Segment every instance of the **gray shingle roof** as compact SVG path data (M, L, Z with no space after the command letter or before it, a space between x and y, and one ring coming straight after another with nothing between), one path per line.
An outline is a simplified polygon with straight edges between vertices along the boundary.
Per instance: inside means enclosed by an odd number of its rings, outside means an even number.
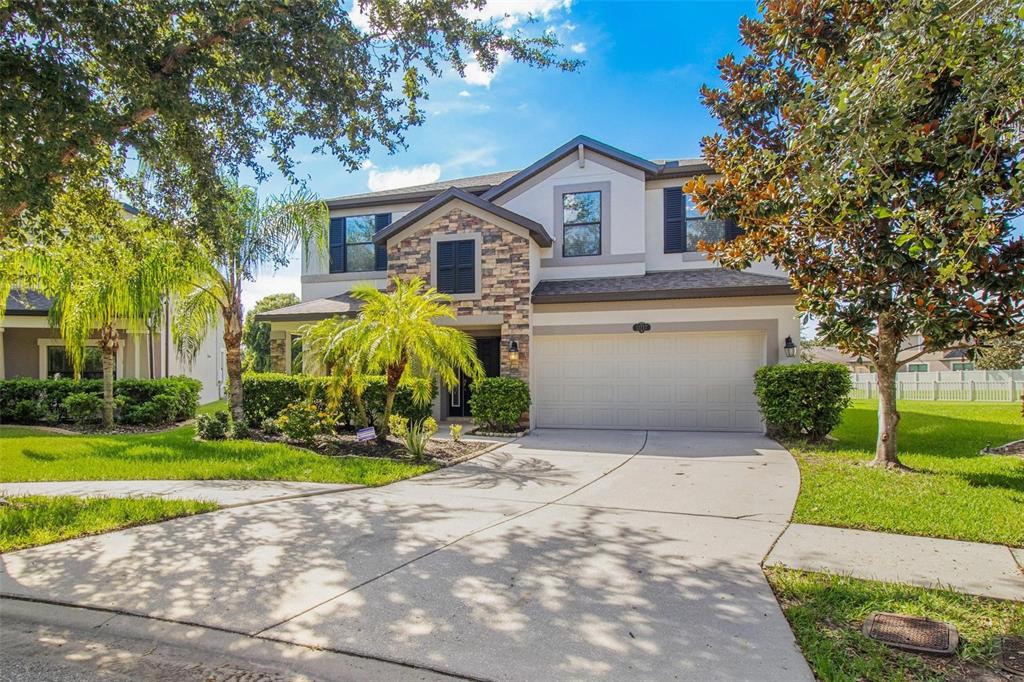
M261 322L308 321L324 319L339 315L354 313L360 309L362 302L346 294L342 294L334 297L316 299L285 307L263 312L256 315L256 320Z
M36 315L43 316L47 315L52 305L52 300L38 292L27 290L12 290L6 299L5 310L7 315Z
M788 294L794 293L786 278L718 268L701 268L649 273L644 275L549 281L541 281L533 291L532 299L534 303L583 302L719 297Z
M519 171L514 170L494 173L443 180L437 182L374 192L355 194L326 199L326 203L332 208L336 208L351 204L356 205L372 200L377 201L384 199L393 200L401 200L407 198L415 199L440 193L449 188L454 187L468 191L483 191L492 187L515 175Z

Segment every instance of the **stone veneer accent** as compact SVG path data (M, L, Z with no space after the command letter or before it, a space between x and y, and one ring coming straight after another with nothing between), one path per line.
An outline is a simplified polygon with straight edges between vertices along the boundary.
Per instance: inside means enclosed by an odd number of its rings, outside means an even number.
M452 304L459 318L481 315L501 315L503 320L501 327L501 374L528 380L529 366L530 297L531 293L530 279L529 237L518 235L458 209L453 209L444 216L427 225L420 227L397 243L390 243L388 249L388 276L408 279L417 275L429 283L431 279L431 235L480 234L482 238L480 251L481 297L477 300L459 300ZM511 339L517 340L519 348L519 359L515 367L509 362L508 344Z
M280 373L286 372L285 356L286 342L287 335L283 338L276 338L272 336L270 340L270 371Z

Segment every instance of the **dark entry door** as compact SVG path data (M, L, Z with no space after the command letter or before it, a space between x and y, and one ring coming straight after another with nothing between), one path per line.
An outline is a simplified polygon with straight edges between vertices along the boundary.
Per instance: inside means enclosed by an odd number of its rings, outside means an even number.
M480 337L476 339L477 354L482 364L486 377L500 376L500 337ZM468 403L471 392L471 381L468 376L460 374L460 385L449 393L449 416L459 417L471 415Z

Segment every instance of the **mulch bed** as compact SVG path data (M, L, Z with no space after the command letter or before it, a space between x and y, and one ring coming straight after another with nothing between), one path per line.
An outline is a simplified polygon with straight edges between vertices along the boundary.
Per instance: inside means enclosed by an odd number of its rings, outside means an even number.
M995 448L987 448L982 452L986 454L1020 456L1024 457L1024 439L1016 441L1014 441Z
M311 445L289 439L281 435L269 435L261 431L253 430L250 435L250 439L268 442L274 442L307 449L328 456L344 456L375 457L402 460L410 459L401 440L389 436L384 444L378 443L376 439L364 442L357 441L355 434L338 434L327 436L318 436ZM458 441L431 439L426 448L427 455L435 461L442 463L452 461L483 450L493 444L481 441Z
M162 425L137 425L117 424L111 429L104 429L102 425L98 423L80 425L75 423L45 424L12 424L8 426L23 426L27 428L32 428L58 435L141 435L158 433L174 429L190 424L192 420L180 422L174 422Z

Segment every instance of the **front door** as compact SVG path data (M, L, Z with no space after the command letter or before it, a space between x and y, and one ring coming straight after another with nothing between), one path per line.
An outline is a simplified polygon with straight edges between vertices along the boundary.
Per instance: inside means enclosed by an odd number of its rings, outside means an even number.
M475 339L478 357L482 363L486 377L500 376L500 337L480 337ZM449 394L449 416L456 417L465 417L471 415L468 401L471 394L471 379L460 372L460 382Z

